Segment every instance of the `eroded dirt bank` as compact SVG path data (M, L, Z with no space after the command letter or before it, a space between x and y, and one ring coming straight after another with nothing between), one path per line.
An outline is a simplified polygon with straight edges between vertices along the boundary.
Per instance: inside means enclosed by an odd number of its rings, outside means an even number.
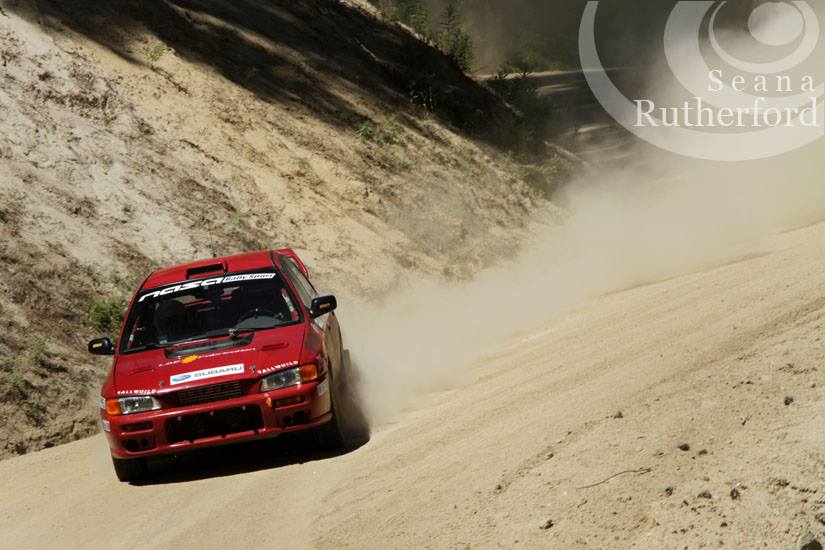
M227 3L208 0L200 3L7 1L0 17L0 75L0 453L2 458L73 440L95 432L97 390L110 362L91 358L84 351L88 339L119 330L110 319L123 311L125 301L151 269L218 255L291 245L311 266L315 280L342 297L381 293L409 274L464 276L517 246L525 219L540 201L498 150L489 146L491 131L514 116L500 100L402 28L385 23L350 1L285 2L262 8L258 2ZM416 100L425 88L437 105Z

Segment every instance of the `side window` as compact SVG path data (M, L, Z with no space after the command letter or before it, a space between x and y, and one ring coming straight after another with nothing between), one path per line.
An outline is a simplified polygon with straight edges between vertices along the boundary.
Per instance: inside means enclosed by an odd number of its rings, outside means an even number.
M307 308L310 306L313 299L317 296L317 292L312 285L303 275L292 260L288 258L284 258L283 263L284 270L288 276L293 282L301 300Z

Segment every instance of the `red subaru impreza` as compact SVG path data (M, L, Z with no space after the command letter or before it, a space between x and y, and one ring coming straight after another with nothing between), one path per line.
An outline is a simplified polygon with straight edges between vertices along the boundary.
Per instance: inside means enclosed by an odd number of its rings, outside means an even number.
M337 302L335 296L319 296L309 279L306 267L291 249L212 259L158 271L149 276L132 299L117 346L107 337L88 343L91 354L114 355L113 367L102 388L100 402L102 425L110 446L115 472L122 482L145 476L149 456L277 436L281 433L314 429L321 444L328 448L341 447L366 434L347 381L350 368L336 315Z

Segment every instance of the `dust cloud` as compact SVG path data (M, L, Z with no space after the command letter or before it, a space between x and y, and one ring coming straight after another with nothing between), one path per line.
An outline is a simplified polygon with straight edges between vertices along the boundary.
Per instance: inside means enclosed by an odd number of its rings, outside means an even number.
M718 171L698 170L674 180L633 181L630 173L596 181L581 181L566 191L567 215L562 225L548 224L538 215L530 241L515 261L481 272L472 282L460 284L431 280L414 281L379 303L353 308L344 314L343 323L355 363L361 371L365 404L373 423L390 420L424 393L459 385L473 361L502 347L514 336L547 323L575 305L608 292L623 289L722 264L767 251L769 235L825 218L825 187L810 169L816 156L825 152L820 149L760 168L730 167ZM544 212L544 216L555 219L555 213Z
M605 175L582 178L567 186L554 202L564 206L562 219L554 206L537 214L523 249L514 260L479 273L470 283L448 283L437 280L412 280L379 303L365 304L341 312L346 341L361 374L364 404L374 425L390 421L428 392L454 387L472 375L469 369L475 360L499 350L516 336L543 326L576 305L604 294L735 261L770 250L771 235L825 219L825 190L818 165L825 151L822 140L807 148L772 159L741 163L711 163L688 160L642 146L632 166Z

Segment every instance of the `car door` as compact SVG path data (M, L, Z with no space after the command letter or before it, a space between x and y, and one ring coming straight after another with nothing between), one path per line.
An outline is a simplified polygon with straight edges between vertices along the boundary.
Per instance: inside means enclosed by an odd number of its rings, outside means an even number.
M323 332L323 337L325 352L335 372L342 365L343 351L340 329L335 312L310 320L312 324L319 330ZM286 276L291 280L300 299L309 312L313 299L320 295L310 281L306 278L292 259L287 257L282 257L282 268Z

